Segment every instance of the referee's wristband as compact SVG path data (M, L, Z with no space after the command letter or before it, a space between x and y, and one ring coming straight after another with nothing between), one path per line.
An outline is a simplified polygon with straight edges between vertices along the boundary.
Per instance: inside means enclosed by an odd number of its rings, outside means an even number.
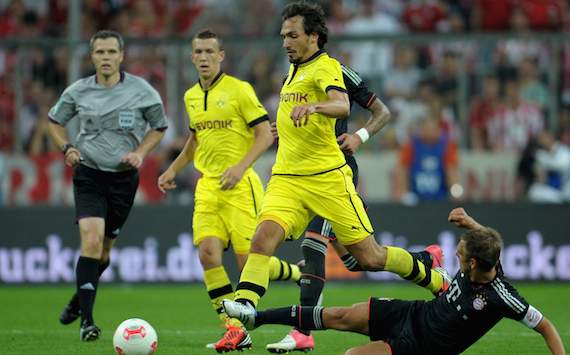
M359 136L362 142L363 143L364 143L368 140L370 136L369 133L366 128L362 127L364 128L362 128L355 132L355 134Z

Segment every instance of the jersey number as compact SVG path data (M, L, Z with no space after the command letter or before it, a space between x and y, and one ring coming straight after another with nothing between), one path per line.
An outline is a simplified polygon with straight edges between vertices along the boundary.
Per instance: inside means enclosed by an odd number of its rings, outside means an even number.
M457 299L461 294L461 290L458 284L457 280L454 280L450 286L446 294L446 298L449 304L450 303L456 301Z

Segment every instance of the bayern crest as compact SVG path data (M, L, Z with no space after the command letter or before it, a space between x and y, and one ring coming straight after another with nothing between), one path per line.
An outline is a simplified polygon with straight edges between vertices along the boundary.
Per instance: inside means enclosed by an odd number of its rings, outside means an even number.
M478 311L482 310L485 307L486 303L484 299L480 296L477 296L473 301L473 308Z

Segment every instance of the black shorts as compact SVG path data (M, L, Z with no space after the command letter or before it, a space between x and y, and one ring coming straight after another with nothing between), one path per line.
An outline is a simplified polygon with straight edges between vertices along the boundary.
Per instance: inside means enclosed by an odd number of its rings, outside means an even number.
M371 341L383 340L390 345L393 355L413 355L425 353L418 342L413 330L413 325L412 320L415 314L420 308L422 301L414 301L392 300L372 297L369 301L369 336Z
M117 237L128 216L134 201L139 181L138 170L132 170L121 172L110 172L98 170L79 164L74 170L73 180L76 215L77 222L80 218L91 217L100 217L105 219L105 236L113 238Z

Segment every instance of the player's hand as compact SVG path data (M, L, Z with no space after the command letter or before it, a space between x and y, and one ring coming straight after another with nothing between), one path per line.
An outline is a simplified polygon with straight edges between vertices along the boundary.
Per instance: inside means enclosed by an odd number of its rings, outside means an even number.
M164 173L160 175L157 182L158 188L162 193L166 193L167 190L171 190L177 188L175 180L176 174L172 169L167 169Z
M143 161L143 157L140 153L134 152L129 152L123 157L121 161L137 169L141 166Z
M344 133L337 137L337 141L340 145L340 149L345 153L346 153L350 155L354 154L362 143L361 139L358 135L354 134L350 134Z
M277 122L271 122L270 127L270 131L274 140L280 139L279 138L276 123Z
M308 124L309 116L315 112L315 107L311 103L307 105L297 106L293 107L291 112L290 117L293 121L294 126L297 127L305 126Z
M246 169L239 164L226 169L220 178L221 190L227 190L231 189L240 182Z
M64 161L67 166L72 167L79 163L82 159L80 151L77 148L73 147L69 147L67 151L64 158Z
M482 227L470 216L469 216L463 208L454 208L450 213L448 217L448 221L460 227L468 229L476 229Z

